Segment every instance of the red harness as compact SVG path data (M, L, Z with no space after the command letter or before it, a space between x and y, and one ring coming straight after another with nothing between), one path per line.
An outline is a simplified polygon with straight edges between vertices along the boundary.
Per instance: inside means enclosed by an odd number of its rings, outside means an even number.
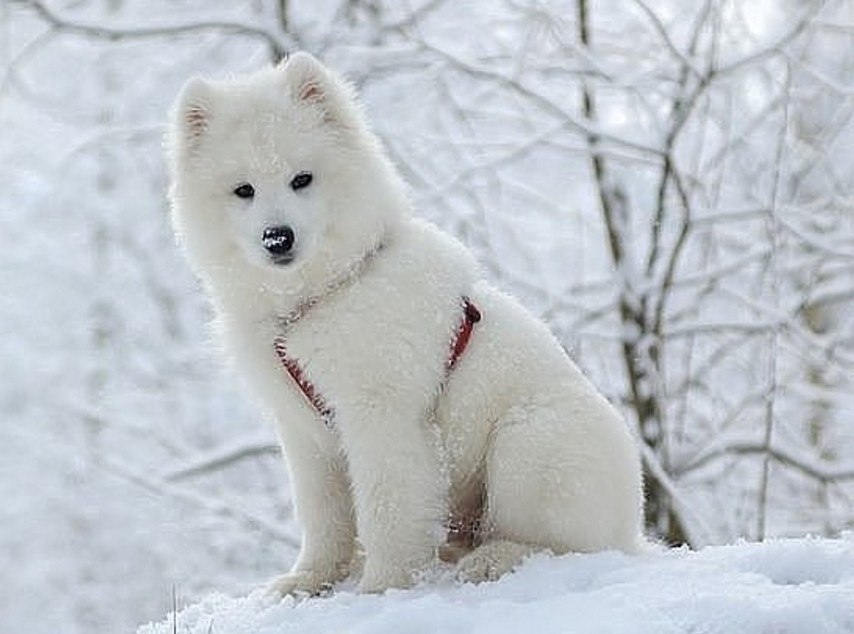
M328 427L332 427L334 416L334 410L306 377L298 361L287 353L284 336L274 338L274 349L283 366L312 407ZM475 324L481 320L481 313L468 297L462 297L463 307L463 318L451 343L449 354L446 364L446 373L450 373L455 367L458 361L468 346Z
M457 332L450 349L450 353L446 367L448 373L453 370L457 362L467 347L473 331L474 325L480 321L482 317L480 312L467 296L462 297L464 312L463 318L458 327Z

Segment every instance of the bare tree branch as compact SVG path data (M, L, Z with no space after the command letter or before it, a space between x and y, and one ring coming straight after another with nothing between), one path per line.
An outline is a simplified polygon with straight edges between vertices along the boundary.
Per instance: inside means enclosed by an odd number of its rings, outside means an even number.
M111 41L157 37L165 37L197 32L214 30L229 34L236 34L259 38L265 42L269 48L273 59L278 60L287 56L289 48L293 48L294 38L289 35L291 46L287 45L284 40L269 30L255 25L224 21L201 21L178 25L169 25L139 28L115 28L64 18L40 0L17 0L30 7L46 22L54 28L61 31L80 35L86 37Z
M733 456L757 456L761 457L767 455L780 464L797 470L813 479L823 482L854 480L854 465L844 466L837 466L826 462L806 460L793 451L778 446L768 445L764 442L744 441L720 443L703 452L689 463L675 467L674 472L678 477L688 475L716 461L724 459L733 459Z
M101 468L110 473L158 496L171 497L195 507L199 507L214 516L228 517L237 520L253 530L258 531L273 539L287 544L294 548L299 548L299 541L289 534L267 520L249 511L243 509L233 500L224 500L208 497L195 491L189 491L181 488L172 483L164 483L132 471L127 468L101 458L97 458L96 462Z
M515 92L524 96L550 114L564 121L571 127L587 136L594 136L601 141L606 141L620 147L638 152L642 155L662 156L661 149L641 142L613 135L602 129L598 129L590 122L574 116L568 111L550 98L522 85L518 80L490 69L474 64L420 38L417 42L425 49L439 56L452 64L455 68L472 76L492 81Z
M270 442L266 439L245 442L237 445L215 450L204 455L198 456L188 463L172 470L163 476L165 481L177 481L213 472L249 458L280 455L280 447L276 444Z
M684 66L688 70L698 78L702 78L704 74L696 65L692 59L678 48L673 41L661 19L649 6L644 0L632 0L642 11L647 17L657 33L670 51Z
M791 29L772 44L718 69L715 73L716 78L731 75L768 59L782 54L784 48L808 30L814 23L815 18L827 4L827 0L817 0L812 3L802 17Z

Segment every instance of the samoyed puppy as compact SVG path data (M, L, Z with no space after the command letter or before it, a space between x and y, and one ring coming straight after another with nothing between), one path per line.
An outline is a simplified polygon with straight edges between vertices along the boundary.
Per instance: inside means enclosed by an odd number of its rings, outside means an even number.
M479 278L477 262L458 241L413 215L404 184L368 125L349 85L307 53L296 53L279 65L225 81L190 80L176 102L168 137L172 182L170 192L174 227L191 262L210 294L227 352L275 422L290 472L296 511L303 530L301 550L293 569L273 584L278 593L318 593L362 568L359 589L368 593L409 586L441 559L454 565L458 577L471 581L494 580L536 549L559 553L617 549L631 553L643 548L641 471L637 449L620 416L583 376L545 326L512 299Z

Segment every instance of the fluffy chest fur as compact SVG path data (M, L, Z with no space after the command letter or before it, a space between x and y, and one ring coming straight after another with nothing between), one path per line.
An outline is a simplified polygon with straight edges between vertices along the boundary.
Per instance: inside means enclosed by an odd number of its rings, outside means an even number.
M402 416L419 407L422 415L435 405L436 397L445 380L450 346L463 316L461 297L472 293L475 265L463 247L425 222L410 220L400 224L379 250L350 278L320 293L293 323L283 324L283 317L293 312L292 303L247 304L240 296L222 298L222 325L231 354L253 374L270 375L272 364L281 380L278 385L267 385L265 389L280 392L275 399L292 401L289 409L300 414L284 424L318 426L317 417L272 350L277 337L283 340L289 356L298 363L304 376L333 408L339 425L358 424L359 418L370 418L372 409L399 403ZM269 297L290 297L285 288L266 293Z

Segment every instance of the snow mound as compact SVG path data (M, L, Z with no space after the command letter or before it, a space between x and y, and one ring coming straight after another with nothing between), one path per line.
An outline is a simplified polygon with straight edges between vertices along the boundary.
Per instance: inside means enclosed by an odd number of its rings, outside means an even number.
M245 598L211 596L177 614L177 631L183 634L398 633L567 633L694 633L749 634L764 633L851 634L854 630L854 533L837 540L797 539L707 548L697 553L683 549L638 556L609 553L555 557L537 555L497 582L478 585L460 584L448 578L404 591L391 591L381 596L356 594L345 588L326 598L272 602L258 593ZM141 627L137 634L172 634L174 624L171 616L165 622Z

